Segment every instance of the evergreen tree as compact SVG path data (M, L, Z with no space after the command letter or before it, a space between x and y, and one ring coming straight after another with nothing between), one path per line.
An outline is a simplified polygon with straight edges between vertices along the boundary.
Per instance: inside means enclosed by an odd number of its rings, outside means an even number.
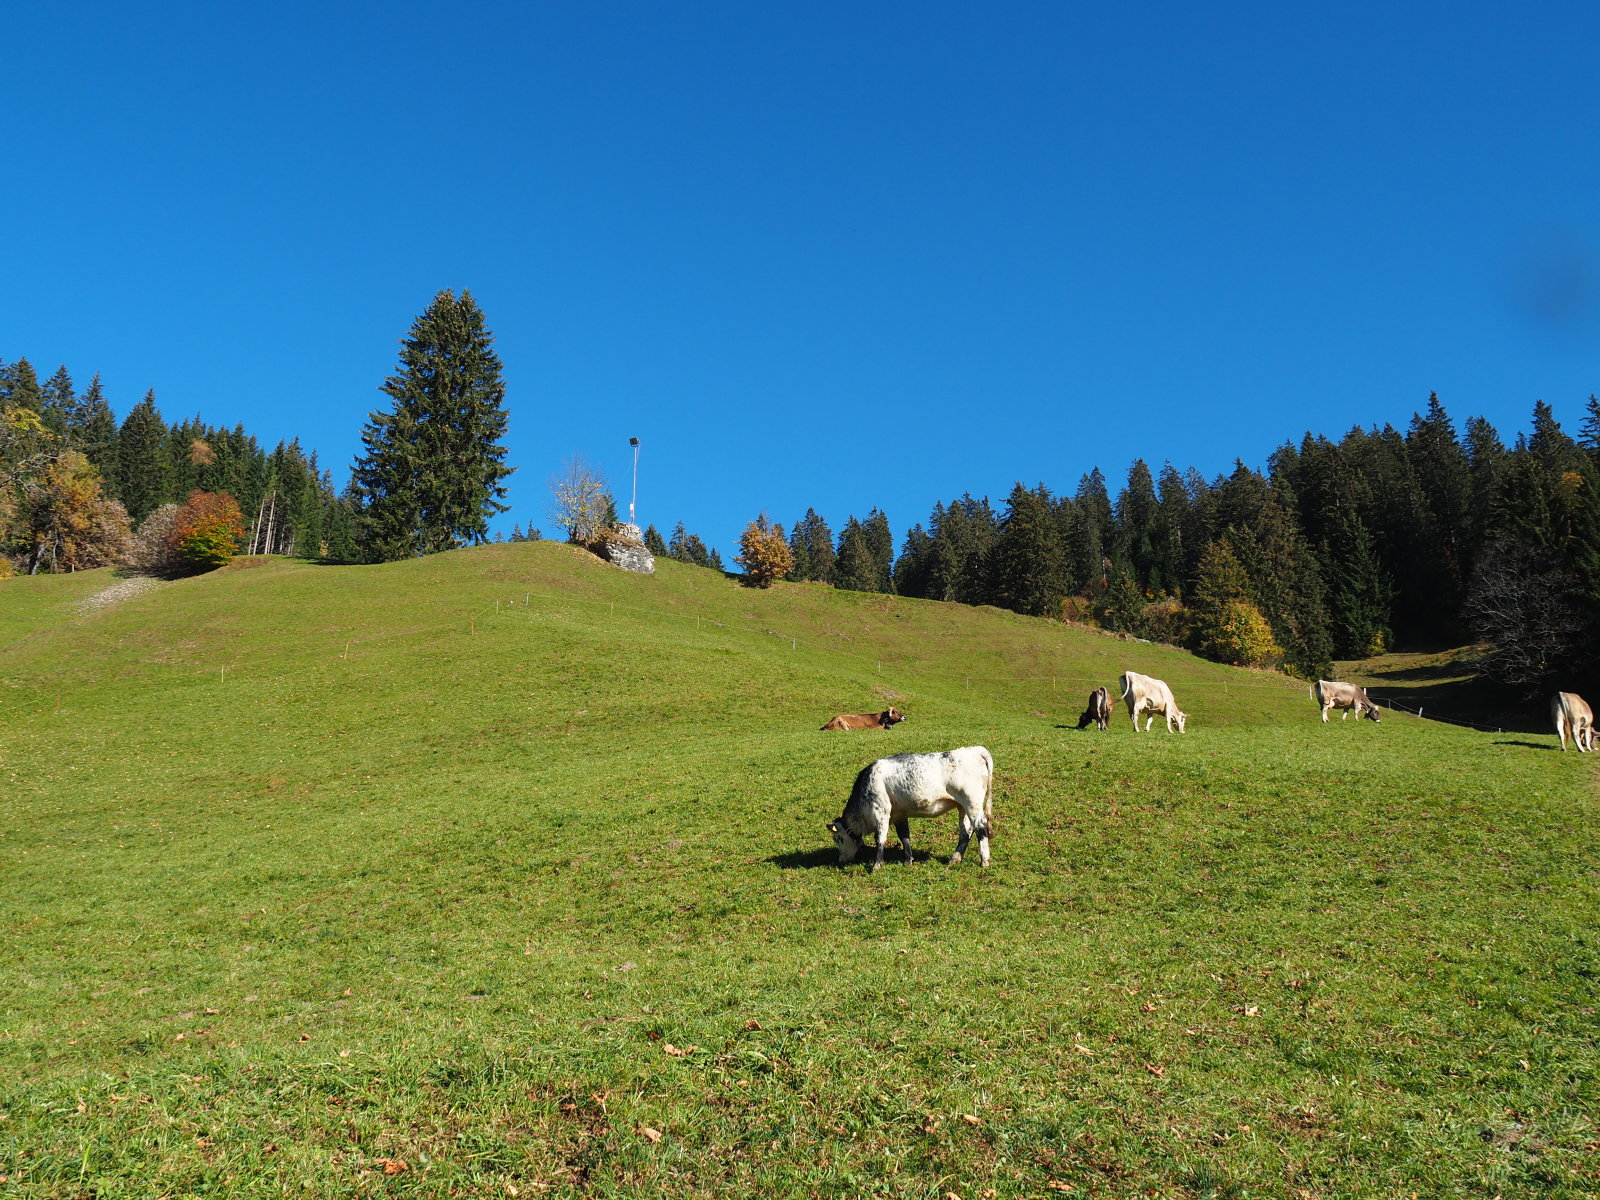
M900 595L923 598L927 597L932 561L933 540L920 523L915 523L908 531L894 569L894 589Z
M643 539L646 547L653 556L666 557L668 552L666 543L655 526L651 523L644 532Z
M154 390L150 389L124 420L116 438L118 495L135 526L171 498L171 470L166 448L167 428L156 407Z
M1182 595L1192 579L1206 540L1203 531L1197 528L1198 520L1189 485L1172 464L1167 462L1160 473L1158 490L1161 517L1156 526L1156 566L1167 590L1174 595Z
M1146 597L1135 581L1128 564L1115 560L1109 570L1107 587L1100 597L1093 610L1096 621L1105 629L1145 638L1148 632L1145 621Z
M1066 554L1054 515L1051 495L1042 483L1033 491L1018 482L1011 492L991 556L988 574L993 601L1016 612L1037 616L1057 616L1066 590Z
M702 540L696 535L688 533L682 521L678 521L668 545L667 557L692 565L722 569L720 557L715 551L709 551Z
M1329 577L1328 604L1334 655L1344 658L1360 658L1386 651L1393 637L1388 623L1393 591L1376 553L1374 542L1352 504L1339 508L1330 535L1323 544L1322 555Z
M811 566L805 541L800 530L796 526L789 536L790 568L786 579L791 582L801 582L809 579L811 575Z
M1080 582L1081 593L1096 602L1109 585L1110 550L1114 547L1115 531L1114 516L1103 473L1096 467L1081 477L1073 502L1072 539L1067 548L1071 577Z
M862 524L863 535L874 566L874 581L871 590L887 594L893 592L893 543L889 523L885 514L874 506Z
M1117 532L1115 557L1127 563L1134 583L1140 590L1153 594L1177 590L1180 585L1178 578L1167 576L1168 563L1161 549L1165 540L1164 521L1154 479L1146 463L1137 458L1130 468L1127 485L1119 495L1115 512Z
M843 589L867 592L879 591L879 567L866 528L851 515L840 535L834 570L836 586Z
M1448 590L1438 595L1435 601L1454 610L1458 609L1471 563L1470 522L1471 498L1470 467L1467 454L1435 392L1429 398L1426 416L1415 413L1405 443L1422 492L1427 502L1446 571L1439 582Z
M395 402L391 413L374 412L361 434L365 452L355 465L353 479L361 505L360 538L368 561L386 561L446 550L487 539L489 516L506 510L502 481L512 470L502 465L507 452L500 442L507 426L501 365L481 312L467 291L459 299L444 289L414 323L402 346L398 369L380 389Z
M116 448L117 424L111 409L104 397L100 376L96 373L83 393L78 397L68 420L68 442L75 448L81 451L102 477L107 495L113 498L118 497Z
M326 497L324 523L326 534L326 560L335 563L353 563L359 561L360 552L355 531L355 504L348 489L343 495Z
M1331 670L1332 640L1320 567L1293 517L1292 504L1286 499L1287 485L1275 486L1239 462L1233 474L1214 490L1215 517L1230 548L1249 581L1249 597L1269 623L1288 663L1301 675L1313 677Z
M1192 590L1190 606L1192 648L1203 657L1232 665L1268 666L1283 653L1272 634L1271 626L1251 597L1250 577L1226 540L1210 542L1203 553Z
M713 548L708 553L706 565L712 569L719 572L726 573L724 564L719 551Z
M930 533L933 543L929 561L927 598L973 604L987 603L990 597L988 558L999 532L998 521L986 497L976 500L968 493L944 507L936 505L930 520Z
M1591 393L1586 403L1586 415L1580 430L1579 442L1589 453L1592 459L1600 460L1600 398Z
M66 442L71 417L76 405L76 397L72 381L66 367L62 364L41 389L39 413L46 428L58 439Z
M0 362L0 409L26 408L42 418L42 395L36 372L26 357L8 365Z
M825 519L812 508L808 508L805 514L794 526L791 538L791 551L795 561L795 579L834 583L835 552L832 532Z

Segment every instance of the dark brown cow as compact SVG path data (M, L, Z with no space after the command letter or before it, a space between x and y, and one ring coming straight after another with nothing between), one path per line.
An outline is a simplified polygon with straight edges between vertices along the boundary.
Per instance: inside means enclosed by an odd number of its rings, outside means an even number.
M905 715L892 707L880 714L838 715L820 728L824 731L849 730L858 730L872 728L890 729L894 725L906 719Z
M1103 731L1108 730L1110 715L1110 702L1108 690L1102 686L1095 689L1090 693L1087 708L1081 716L1076 728L1081 730L1093 722L1098 730Z

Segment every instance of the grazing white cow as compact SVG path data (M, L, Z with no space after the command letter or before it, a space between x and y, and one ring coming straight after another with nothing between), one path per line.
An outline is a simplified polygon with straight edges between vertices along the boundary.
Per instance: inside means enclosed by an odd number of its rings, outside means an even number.
M1376 723L1381 723L1378 707L1372 701L1364 687L1341 682L1319 680L1308 689L1308 694L1320 705L1322 722L1328 723L1330 709L1341 709L1341 721L1345 720L1353 709L1359 718L1366 717Z
M1575 693L1559 692L1553 698L1551 707L1552 715L1561 744L1562 751L1566 752L1566 739L1571 736L1579 753L1593 751L1595 735L1593 713L1588 703Z
M1141 713L1148 714L1145 729L1148 733L1155 715L1165 715L1167 732L1171 732L1175 722L1179 733L1185 732L1186 714L1178 709L1170 688L1164 681L1133 672L1125 672L1119 679L1120 699L1127 704L1134 728L1138 732L1138 718Z
M881 867L892 822L908 864L913 861L909 838L909 817L935 817L955 807L960 810L958 841L950 864L959 864L974 832L978 837L981 866L989 866L993 764L990 752L980 745L936 753L894 755L874 761L858 774L841 817L827 824L839 850L841 867L854 860L868 832L876 837L876 855L871 870Z

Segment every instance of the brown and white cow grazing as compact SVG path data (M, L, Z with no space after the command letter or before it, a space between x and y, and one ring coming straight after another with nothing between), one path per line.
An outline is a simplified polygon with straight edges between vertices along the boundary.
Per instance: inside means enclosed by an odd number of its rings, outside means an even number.
M1579 753L1594 751L1595 742L1594 719L1590 705L1575 693L1559 692L1553 697L1551 709L1562 751L1566 751L1566 739L1571 736Z
M958 840L950 865L960 863L972 836L977 835L981 866L989 866L992 817L993 758L983 746L971 746L938 753L902 754L876 760L859 772L841 817L827 824L839 851L841 868L853 860L869 833L876 838L876 854L871 870L882 866L890 825L895 828L908 865L914 861L909 843L909 817L935 817L953 808L960 810Z
M1120 699L1127 704L1134 727L1138 732L1138 718L1141 713L1148 714L1145 731L1149 731L1155 715L1164 715L1167 731L1171 733L1175 722L1179 733L1185 732L1186 714L1178 709L1170 688L1164 681L1133 672L1126 672L1119 678Z
M1107 730L1109 725L1110 709L1109 691L1103 687L1097 687L1089 695L1087 707L1082 715L1076 728L1082 730L1092 722L1100 732Z
M1345 720L1353 709L1359 718L1364 716L1376 723L1381 723L1378 708L1371 699L1364 687L1341 682L1318 680L1307 692L1321 708L1321 718L1324 723L1328 722L1330 709L1341 709L1341 720Z
M870 714L838 715L820 728L824 731L855 730L873 728L890 729L896 724L906 719L905 715L892 707L882 713Z

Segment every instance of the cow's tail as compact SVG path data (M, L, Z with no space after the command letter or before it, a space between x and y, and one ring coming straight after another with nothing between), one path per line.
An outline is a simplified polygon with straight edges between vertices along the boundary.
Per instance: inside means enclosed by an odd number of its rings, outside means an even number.
M985 747L984 752L986 764L988 768L986 782L984 801L984 822L989 836L993 838L994 821L992 813L992 802L994 769L992 756Z
M1119 679L1119 690L1120 688L1119 702L1126 703L1131 693L1132 686L1128 674L1124 673Z

